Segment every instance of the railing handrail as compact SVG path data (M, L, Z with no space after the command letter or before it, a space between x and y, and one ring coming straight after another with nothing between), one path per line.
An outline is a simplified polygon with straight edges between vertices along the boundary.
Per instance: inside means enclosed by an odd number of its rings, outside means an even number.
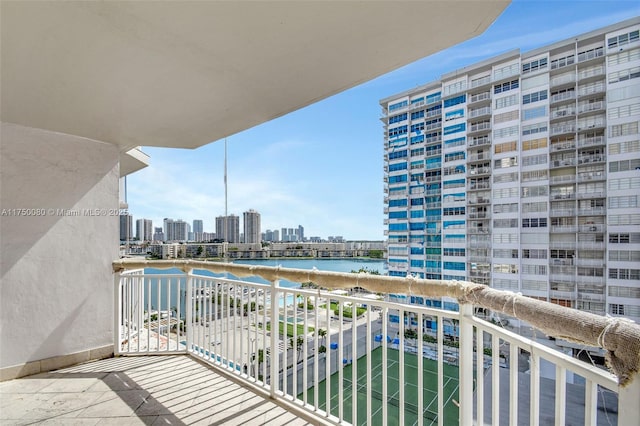
M472 304L521 319L550 336L586 345L605 349L608 363L622 387L631 382L640 369L640 325L623 318L611 318L585 312L522 296L512 292L495 289L471 282L421 279L409 275L405 277L393 277L362 273L358 274L264 266L190 260L155 260L121 259L113 262L113 271L119 273L130 269L153 268L164 269L177 268L187 272L198 269L219 273L229 273L237 277L259 276L271 282L281 279L297 282L311 282L328 289L342 289L360 287L373 292L394 293L423 296L456 298L462 304Z

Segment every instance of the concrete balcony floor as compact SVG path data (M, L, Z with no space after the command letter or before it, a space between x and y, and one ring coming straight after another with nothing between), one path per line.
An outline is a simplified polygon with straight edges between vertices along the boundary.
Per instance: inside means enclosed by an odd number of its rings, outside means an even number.
M0 424L13 425L44 424L51 425L214 425L302 425L311 424L269 399L213 370L187 355L161 356L122 357L90 362L51 372L35 375L0 383Z

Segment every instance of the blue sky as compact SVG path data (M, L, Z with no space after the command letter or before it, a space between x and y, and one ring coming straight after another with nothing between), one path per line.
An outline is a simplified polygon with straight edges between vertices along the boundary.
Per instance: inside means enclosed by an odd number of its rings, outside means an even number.
M517 48L523 52L640 15L640 3L633 1L521 1L515 0L485 33L473 39L423 59L318 103L234 135L228 138L228 212L240 216L251 207L261 214L262 230L303 225L306 236L341 235L348 239L383 240L383 133L379 100L439 78L443 74ZM128 177L128 207L134 219L151 218L156 226L162 226L163 217L186 220L203 219L205 232L214 232L215 217L224 214L224 191L223 174L224 142L218 141L194 150L143 147L150 156L150 166Z

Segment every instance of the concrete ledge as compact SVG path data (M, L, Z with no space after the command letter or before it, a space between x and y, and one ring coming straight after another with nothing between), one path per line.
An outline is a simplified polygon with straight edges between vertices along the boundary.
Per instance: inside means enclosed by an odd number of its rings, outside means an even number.
M103 359L113 357L114 353L112 344L104 347L90 349L85 351L53 357L14 366L6 367L0 369L0 382L50 371L70 366L91 360Z

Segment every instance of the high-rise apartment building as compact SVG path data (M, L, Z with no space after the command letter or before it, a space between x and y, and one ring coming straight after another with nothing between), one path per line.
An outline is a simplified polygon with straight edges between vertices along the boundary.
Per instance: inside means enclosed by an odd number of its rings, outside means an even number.
M148 219L137 219L136 222L136 238L140 241L152 241L153 233L152 220Z
M153 240L154 241L164 241L165 239L165 235L162 227L154 227Z
M119 217L120 241L125 241L133 239L134 236L133 231L133 216L128 214L121 214Z
M385 130L384 176L389 275L403 276L409 273L426 278L468 280L593 313L625 316L640 322L640 36L640 19L635 18L525 53L515 50L444 75L441 79L381 100Z
M181 219L175 220L169 218L165 218L163 222L164 226L164 231L165 241L169 242L174 241L187 242L191 228L189 224Z
M239 216L235 215L231 215L227 216L220 216L216 217L215 221L216 225L216 237L231 243L236 243L240 242L239 223Z
M192 227L193 239L195 241L203 241L204 239L203 220L200 220L197 219L193 220L193 229Z
M256 211L251 209L243 213L243 225L244 243L261 243L261 233L260 214Z

